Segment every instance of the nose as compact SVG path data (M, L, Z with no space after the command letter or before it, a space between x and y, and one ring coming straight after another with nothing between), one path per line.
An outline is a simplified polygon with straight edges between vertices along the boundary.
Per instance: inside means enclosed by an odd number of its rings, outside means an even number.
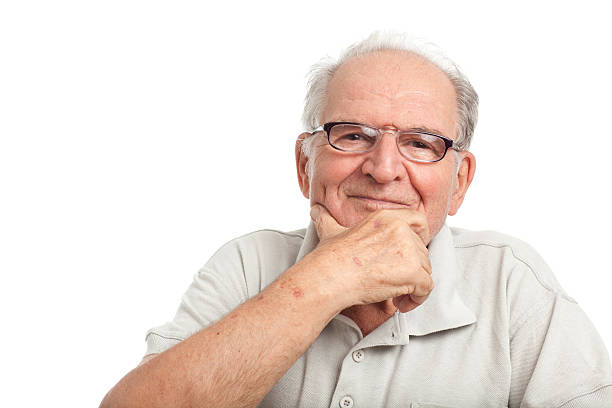
M379 183L389 183L393 181L399 181L403 179L407 176L407 171L404 165L404 160L398 149L395 135L389 131L380 136L381 138L377 146L372 151L368 153L363 164L362 169L363 174L370 176Z

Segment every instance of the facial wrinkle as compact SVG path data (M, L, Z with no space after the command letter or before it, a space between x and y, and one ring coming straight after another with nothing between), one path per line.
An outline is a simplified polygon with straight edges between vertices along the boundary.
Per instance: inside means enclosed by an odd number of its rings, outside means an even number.
M401 203L413 207L417 203L421 201L421 198L417 191L409 184L386 184L382 185L372 181L365 183L362 181L348 180L348 184L341 187L343 196L384 197L395 202Z

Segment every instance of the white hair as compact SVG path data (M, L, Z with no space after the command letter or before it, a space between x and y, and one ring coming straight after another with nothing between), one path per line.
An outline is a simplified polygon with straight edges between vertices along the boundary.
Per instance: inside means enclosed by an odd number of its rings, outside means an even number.
M418 55L429 61L442 70L453 84L457 97L457 105L458 117L456 143L460 149L468 149L472 138L478 115L478 96L468 80L461 72L455 63L445 56L439 48L432 43L411 37L403 33L376 31L364 40L353 45L346 49L337 60L328 57L313 65L309 73L308 88L306 95L302 120L305 129L312 132L316 128L321 125L320 120L326 104L327 86L330 80L339 67L351 58L374 52L386 50L397 51L407 51ZM301 145L305 156L310 157L313 138L306 138Z

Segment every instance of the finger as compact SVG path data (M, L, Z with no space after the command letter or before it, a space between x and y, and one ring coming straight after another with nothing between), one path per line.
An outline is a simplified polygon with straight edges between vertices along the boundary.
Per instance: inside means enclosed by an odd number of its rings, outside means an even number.
M311 208L311 217L315 225L320 242L323 241L339 234L348 229L337 223L337 222L324 206L316 204Z
M413 302L420 305L423 304L428 297L430 295L420 296L415 295L417 294L412 294L408 296Z
M394 217L398 217L408 224L413 233L417 235L425 246L429 245L430 239L429 226L425 214L419 211L411 209L392 209L388 210L380 210L380 212L376 212L371 215L373 217L385 217L389 216Z
M393 303L398 309L402 303L403 299L409 296L407 295L402 295L400 296L394 297L392 300Z
M429 295L432 291L434 288L434 283L432 279L428 276L426 276L428 277L414 287L416 288L409 294L411 294L418 297L425 297Z
M425 218L424 220L418 218L409 224L412 229L421 239L424 245L426 246L429 244L430 240L429 228Z
M422 255L426 258L429 259L429 251L427 247L421 242L418 242L418 245L415 245L415 249Z
M393 299L393 303L399 309L401 313L405 313L410 311L414 309L424 303L428 296L417 296L413 294L405 295Z
M393 299L393 302L395 306L399 309L401 313L405 313L414 309L420 305L420 304L416 303L411 299L410 295L404 295Z
M397 214L399 214L408 224L413 232L418 235L425 246L429 244L430 239L429 228L427 218L424 213L416 210L410 209L399 209Z
M426 256L423 261L421 265L422 269L430 275L431 275L432 271L431 263L429 258Z

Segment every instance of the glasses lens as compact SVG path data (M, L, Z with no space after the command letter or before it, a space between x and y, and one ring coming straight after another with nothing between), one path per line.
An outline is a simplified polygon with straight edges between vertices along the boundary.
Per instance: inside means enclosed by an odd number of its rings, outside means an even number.
M330 143L335 147L344 151L359 152L367 151L375 145L377 136L377 130L365 126L350 124L337 124L330 129L329 134Z
M399 135L398 143L401 153L405 156L412 159L423 161L435 161L440 159L444 155L446 148L444 140L439 137L427 134L409 133L403 133Z

